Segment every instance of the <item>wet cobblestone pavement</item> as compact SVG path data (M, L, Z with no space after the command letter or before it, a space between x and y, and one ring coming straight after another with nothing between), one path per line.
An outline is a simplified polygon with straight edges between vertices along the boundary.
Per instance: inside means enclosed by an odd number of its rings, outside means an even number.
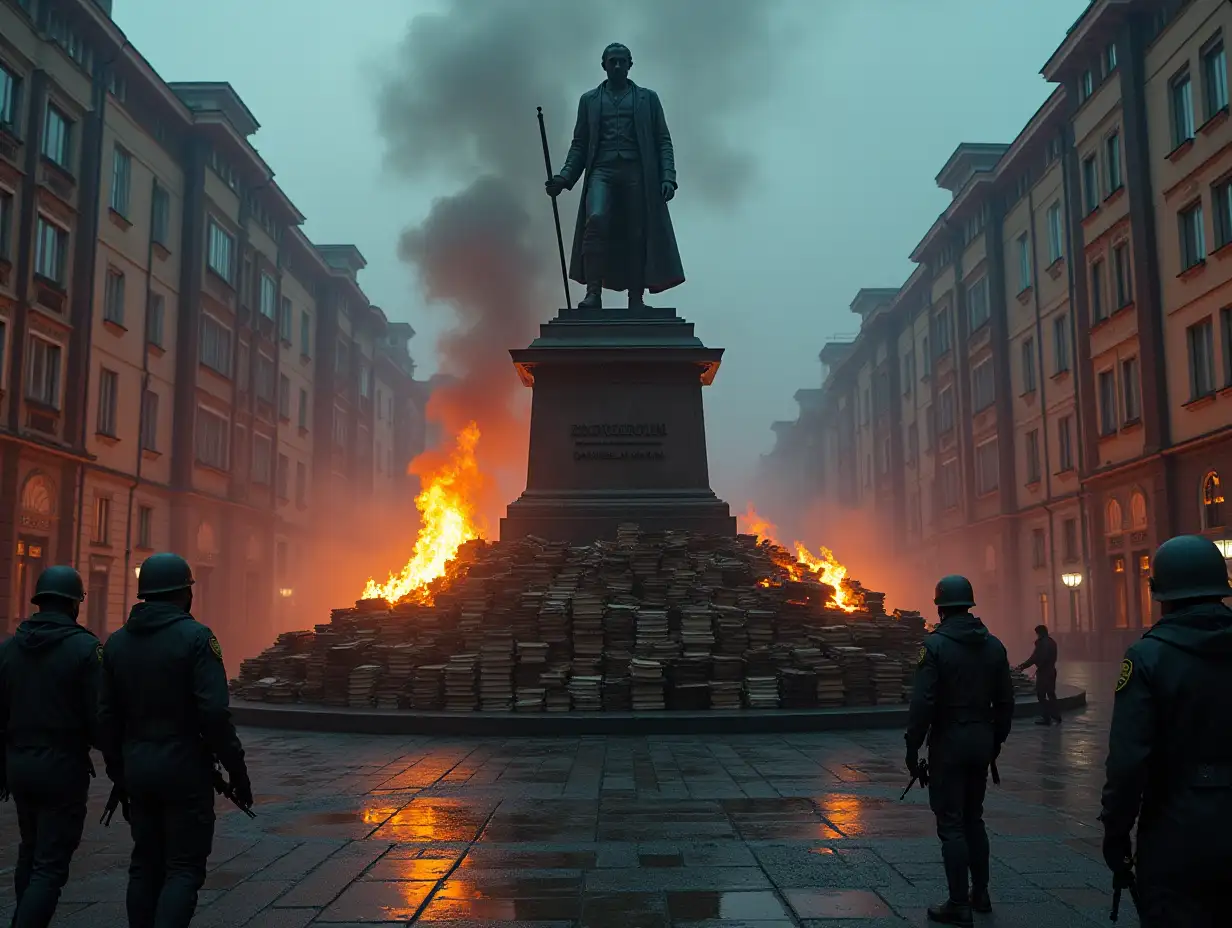
M505 928L760 928L925 925L924 906L945 896L939 849L924 790L897 801L905 781L901 731L686 738L439 739L283 733L243 729L260 816L252 822L222 801L209 875L193 925L205 928L416 924ZM1061 680L1087 688L1090 707L1047 729L1019 719L999 763L1004 784L989 791L986 816L992 842L994 915L976 917L976 925L1065 927L1107 924L1111 880L1100 859L1097 811L1115 665L1062 665ZM97 825L107 789L96 780L86 830L54 926L100 928L122 925L129 836L119 816L110 830ZM11 802L0 807L0 920L10 918L17 827ZM1138 925L1127 899L1119 925Z

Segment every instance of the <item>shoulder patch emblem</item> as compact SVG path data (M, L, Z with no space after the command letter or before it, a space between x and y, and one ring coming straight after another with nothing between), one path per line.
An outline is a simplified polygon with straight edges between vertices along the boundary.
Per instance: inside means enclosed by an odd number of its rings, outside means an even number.
M96 645L96 657L99 664L103 663L104 651L102 643Z
M1128 683L1132 675L1133 669L1133 665L1132 661L1128 659L1124 659L1121 664L1120 671L1116 683L1115 692L1120 692Z
M223 657L221 647L216 637L211 634L209 641L209 647L211 651L218 660L222 663Z
M924 646L919 649L918 657L917 666L922 666L926 659L927 654L927 650Z

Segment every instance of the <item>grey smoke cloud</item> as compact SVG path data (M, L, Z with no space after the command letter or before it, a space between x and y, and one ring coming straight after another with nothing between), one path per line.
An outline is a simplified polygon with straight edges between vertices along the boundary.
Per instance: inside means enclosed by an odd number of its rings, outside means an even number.
M449 0L441 11L413 18L379 86L377 117L386 146L385 164L396 175L411 181L437 180L465 186L459 192L436 200L424 222L404 232L398 254L416 269L430 306L452 306L457 323L439 343L441 369L458 378L428 413L454 429L473 416L485 435L512 437L517 431L520 389L506 350L523 345L561 302L559 271L535 111L541 105L548 123L554 170L560 168L575 121L578 95L601 81L600 52L611 40L628 44L634 56L632 78L660 92L675 144L681 191L673 207L730 207L748 192L755 177L755 144L741 129L740 113L769 94L775 74L770 22L779 0L625 0L613 4L570 0ZM576 192L560 201L566 247L577 209ZM688 274L688 244L682 249Z

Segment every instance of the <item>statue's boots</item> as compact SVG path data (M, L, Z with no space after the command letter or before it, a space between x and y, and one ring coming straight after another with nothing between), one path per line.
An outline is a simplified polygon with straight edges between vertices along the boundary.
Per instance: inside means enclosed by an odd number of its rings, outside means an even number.
M645 291L641 288L631 288L629 291L628 304L628 309L632 311L641 311L654 309L654 307L650 306L644 302L643 295Z
M583 269L587 284L587 294L578 304L578 309L602 309L602 282L601 265L598 258L590 256L583 256Z

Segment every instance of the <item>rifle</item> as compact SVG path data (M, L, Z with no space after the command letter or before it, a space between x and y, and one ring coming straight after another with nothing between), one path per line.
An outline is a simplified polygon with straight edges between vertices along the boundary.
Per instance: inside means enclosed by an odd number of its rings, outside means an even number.
M213 770L213 787L216 792L226 798L251 819L255 819L256 815L250 808L243 805L237 799L233 785L225 779L220 768L216 766Z
M1118 919L1121 899L1123 890L1128 889L1132 901L1136 910L1141 911L1133 870L1131 868L1114 873L1113 899L1110 915L1110 920L1115 923Z
M117 784L113 784L104 812L99 823L106 827L110 826L114 813L118 807L124 806L123 817L128 820L127 807L127 800L124 794L123 788Z
M906 787L900 797L900 801L904 800L912 787L918 782L922 788L927 787L929 782L929 774L928 759L926 758L918 762L915 771Z

